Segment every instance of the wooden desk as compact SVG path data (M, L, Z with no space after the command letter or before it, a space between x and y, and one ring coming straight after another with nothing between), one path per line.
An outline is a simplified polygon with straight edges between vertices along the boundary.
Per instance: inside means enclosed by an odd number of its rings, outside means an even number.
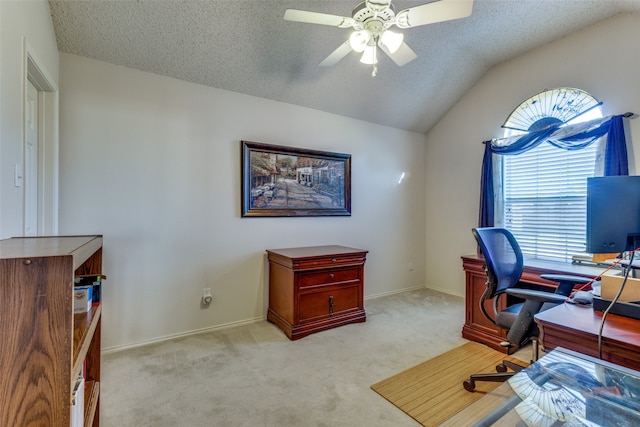
M535 320L540 330L539 341L546 352L557 347L562 347L598 358L598 334L602 317L602 313L589 307L583 307L566 303L537 314ZM625 317L612 314L608 314L603 328L602 351L602 358L607 361L636 370L640 370L640 320Z
M506 340L507 331L494 325L481 312L479 302L482 294L486 288L487 277L483 269L484 259L476 255L462 256L465 275L465 323L462 329L462 336L467 339L482 343L498 351L507 353L510 349L499 344ZM533 264L527 261L518 287L547 290L553 292L556 284L539 278L541 274L567 274L588 277L594 277L602 273L603 268L552 262L537 262ZM508 302L506 297L501 297L497 308L504 309ZM485 301L485 307L490 313L493 309L492 301ZM515 351L516 347L511 347L511 352Z

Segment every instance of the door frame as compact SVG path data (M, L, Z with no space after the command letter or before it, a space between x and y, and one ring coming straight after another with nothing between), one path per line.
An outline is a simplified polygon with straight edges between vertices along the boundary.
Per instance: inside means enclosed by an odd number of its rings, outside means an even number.
M59 175L59 141L58 137L59 127L58 119L59 115L59 92L56 84L25 37L23 41L23 103L26 98L28 80L38 89L38 141L37 226L37 235L57 235L58 231ZM23 151L22 170L25 171L26 129L26 119L24 103L22 112L23 122ZM23 192L23 223L24 225L27 213L25 209L26 196ZM22 191L26 191L25 186Z

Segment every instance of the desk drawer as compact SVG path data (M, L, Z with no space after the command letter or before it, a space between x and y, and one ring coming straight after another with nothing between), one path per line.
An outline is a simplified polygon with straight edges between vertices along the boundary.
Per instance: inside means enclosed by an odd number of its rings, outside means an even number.
M327 318L346 311L358 309L360 301L359 294L359 287L357 286L335 286L326 288L316 292L301 293L299 297L299 318L300 322L312 321L321 318Z
M299 289L306 289L320 286L333 285L343 283L353 283L361 280L361 267L356 268L334 269L310 273L304 273L300 274L298 283Z

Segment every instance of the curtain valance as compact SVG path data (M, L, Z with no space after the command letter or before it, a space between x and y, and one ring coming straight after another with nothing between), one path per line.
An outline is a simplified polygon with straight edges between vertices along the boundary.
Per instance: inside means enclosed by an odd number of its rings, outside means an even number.
M479 222L480 227L494 226L494 198L492 154L517 155L536 147L546 141L560 149L571 150L580 150L606 135L606 140L604 164L604 176L621 175L628 175L628 162L623 120L626 115L617 115L561 127L561 123L552 125L540 130L532 131L525 134L485 141L485 151L482 165Z

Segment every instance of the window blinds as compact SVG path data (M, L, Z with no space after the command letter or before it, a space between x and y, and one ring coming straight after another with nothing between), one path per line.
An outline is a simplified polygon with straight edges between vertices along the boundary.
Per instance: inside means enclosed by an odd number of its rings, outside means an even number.
M584 149L572 151L559 149L548 143L544 143L534 149L518 155L501 156L503 163L503 216L504 224L516 237L524 254L530 257L544 260L569 262L572 256L585 250L586 232L586 178L594 175L599 143L595 143Z

